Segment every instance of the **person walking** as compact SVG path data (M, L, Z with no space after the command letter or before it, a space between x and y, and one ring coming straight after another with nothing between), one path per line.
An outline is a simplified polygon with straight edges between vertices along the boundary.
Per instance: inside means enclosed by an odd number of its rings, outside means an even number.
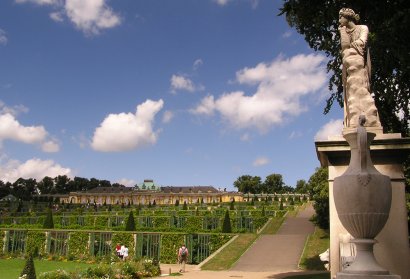
M179 249L178 252L178 262L180 266L180 273L185 272L185 265L187 261L189 255L188 248L187 248L184 243Z

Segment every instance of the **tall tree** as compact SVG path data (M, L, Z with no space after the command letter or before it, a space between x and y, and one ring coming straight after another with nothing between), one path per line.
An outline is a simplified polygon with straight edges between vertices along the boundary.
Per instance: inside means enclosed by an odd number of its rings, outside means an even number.
M329 111L335 101L343 107L343 94L340 51L340 38L338 30L338 13L341 8L346 7L351 8L361 15L360 23L369 26L369 42L372 67L371 80L372 90L384 129L389 132L400 132L404 135L409 135L410 104L410 1L406 0L374 0L370 1L364 0L331 0L327 1L319 0L284 0L279 15L285 15L289 25L296 28L297 32L303 35L311 48L323 52L330 58L326 67L331 74L329 85L331 94L327 101L325 113Z
M246 193L250 193L254 194L260 192L261 184L261 179L259 176L241 175L234 183L234 187L236 187L237 188L239 192Z
M309 186L313 193L314 207L316 214L314 220L318 226L324 229L329 229L329 191L328 174L328 170L325 166L321 168L317 168L314 174L310 177L308 182Z
M307 183L306 181L302 179L303 180L299 180L296 182L296 186L295 191L297 193L307 193L308 191Z
M225 233L231 233L232 231L231 221L230 219L229 210L226 210L223 223L222 232Z
M134 231L136 230L136 226L134 216L132 209L129 213L128 220L127 218L126 226L125 230L128 231Z
M264 182L263 184L264 192L269 193L279 193L283 192L285 184L283 181L283 178L281 174L271 174L266 177Z
M54 179L48 176L45 176L41 181L37 183L37 187L40 193L43 194L47 194L51 193L54 187Z

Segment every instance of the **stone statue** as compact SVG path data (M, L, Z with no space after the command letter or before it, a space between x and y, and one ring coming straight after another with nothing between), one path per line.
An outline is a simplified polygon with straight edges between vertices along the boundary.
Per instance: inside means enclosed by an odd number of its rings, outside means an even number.
M346 8L342 8L339 12L339 21L340 25L339 29L341 38L342 58L343 67L342 70L342 78L344 94L344 128L356 128L359 122L359 116L362 115L366 118L366 127L376 127L382 130L376 106L370 92L370 70L371 72L370 56L367 44L369 30L366 25L358 25L359 17L352 9Z

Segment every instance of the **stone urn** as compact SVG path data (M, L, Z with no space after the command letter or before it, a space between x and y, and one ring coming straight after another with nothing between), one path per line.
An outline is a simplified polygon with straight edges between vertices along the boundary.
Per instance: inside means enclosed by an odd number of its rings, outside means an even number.
M361 123L356 132L349 133L344 135L351 148L351 157L349 166L345 173L334 180L334 200L339 219L347 231L355 238L352 242L356 245L357 254L355 260L349 267L342 271L345 274L357 274L386 275L390 273L380 266L374 258L373 250L373 246L376 242L374 239L383 228L388 219L391 205L392 194L390 178L378 172L371 161L370 152L370 143L375 138L375 133L368 133L363 126L365 120L361 119ZM344 277L338 275L339 279Z

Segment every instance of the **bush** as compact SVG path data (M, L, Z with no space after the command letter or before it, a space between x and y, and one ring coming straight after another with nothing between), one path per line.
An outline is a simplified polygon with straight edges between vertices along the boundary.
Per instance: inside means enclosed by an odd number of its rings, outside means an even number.
M34 257L30 254L27 259L24 267L21 273L20 277L22 277L26 279L36 279L36 275L34 263L33 258Z
M224 219L223 223L222 232L225 233L231 233L232 231L231 222L229 214L229 212L230 211L226 210Z
M128 217L125 230L128 231L136 231L135 219L134 218L133 211L131 210Z
M54 227L53 217L52 210L50 209L47 210L47 215L44 221L43 226L44 229L53 229Z

